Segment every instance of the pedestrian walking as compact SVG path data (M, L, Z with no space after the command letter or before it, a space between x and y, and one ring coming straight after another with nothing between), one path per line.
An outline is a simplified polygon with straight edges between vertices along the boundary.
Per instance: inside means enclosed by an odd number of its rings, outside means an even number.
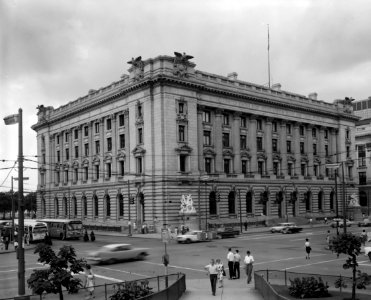
M91 299L95 298L94 291L95 281L95 277L90 265L88 264L86 264L85 269L85 279L84 288L87 288L88 292L89 293L85 299Z
M313 226L313 221L311 217L309 220L309 224L312 229Z
M10 239L8 235L4 237L5 250L9 250L8 249L10 241Z
M29 245L30 243L30 237L29 233L26 232L24 237L24 241L26 245Z
M95 235L93 231L91 231L90 235L90 239L93 243L95 240Z
M229 248L228 251L229 251L227 255L228 266L229 270L229 280L233 279L234 277L234 255L231 248Z
M235 251L234 258L234 273L235 279L240 279L240 267L241 255L239 254L239 250L236 249Z
M223 286L223 281L224 277L226 274L224 268L224 266L221 260L220 259L216 259L216 263L218 270L218 278L219 286L217 287L222 288Z
M88 242L89 240L89 238L87 230L85 230L83 240L84 238L84 242Z
M247 228L248 224L246 220L244 223L244 228L246 232L247 230Z
M362 233L360 234L362 245L363 243L364 247L367 240L368 237L366 231L363 229Z
M254 259L249 250L248 250L244 259L245 269L247 277L247 284L249 284L251 282L252 276L251 276L253 268Z
M324 218L324 223L327 224L328 222L327 217Z
M308 238L306 238L305 247L306 255L306 259L310 259L310 255L311 249L310 243Z
M210 279L211 287L212 291L212 295L215 296L216 292L216 286L218 274L218 268L216 264L215 263L214 259L211 259L210 264L205 266L204 268L209 272L207 273Z
M326 239L327 245L327 249L332 250L331 248L332 248L330 244L330 230L327 231Z

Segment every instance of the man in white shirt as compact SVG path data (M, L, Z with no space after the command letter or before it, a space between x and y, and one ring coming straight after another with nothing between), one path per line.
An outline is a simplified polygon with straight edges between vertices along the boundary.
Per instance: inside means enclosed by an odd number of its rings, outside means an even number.
M241 257L239 253L239 250L235 250L234 259L234 273L235 279L240 279L240 265Z
M215 296L216 291L216 287L218 272L218 267L215 263L214 259L211 259L210 264L204 267L208 272L210 279L211 287L212 291L212 295Z
M231 248L229 248L228 251L229 251L227 255L228 266L229 270L229 278L230 280L234 278L234 255Z
M247 255L245 256L244 263L246 267L247 283L248 285L251 281L251 277L253 266L254 259L250 252L251 251L247 251Z

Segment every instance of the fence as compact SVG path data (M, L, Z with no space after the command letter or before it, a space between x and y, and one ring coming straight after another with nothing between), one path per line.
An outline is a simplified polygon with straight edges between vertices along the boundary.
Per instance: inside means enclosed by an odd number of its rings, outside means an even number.
M317 279L321 278L323 282L328 284L330 290L337 291L341 294L347 294L351 293L352 285L352 278L339 275L340 276L303 273L291 272L284 270L285 271L277 270L259 270L254 272L255 287L263 295L264 299L270 299L275 300L282 299L286 299L285 297L280 295L276 292L272 286L277 285L281 285L288 287L291 285L289 280L294 280L295 278L312 277ZM347 287L343 288L336 288L335 283L340 277ZM360 293L364 294L371 295L371 289L368 285L365 290L357 290L356 293Z
M127 284L132 284L136 283L140 286L144 282L151 290L152 294L138 299L143 300L151 299L156 300L178 300L186 289L186 281L185 274L181 273L167 275L147 278L138 280L126 281L110 284L98 285L94 287L94 293L95 299L105 300L109 300L111 296L115 294L119 288L123 288ZM82 288L75 294L68 294L67 291L63 291L64 299L71 300L77 300L84 299L89 294L86 288ZM59 294L45 294L41 295L30 295L30 300L55 300L59 299ZM0 300L10 300L17 299L13 297L11 298L1 298Z

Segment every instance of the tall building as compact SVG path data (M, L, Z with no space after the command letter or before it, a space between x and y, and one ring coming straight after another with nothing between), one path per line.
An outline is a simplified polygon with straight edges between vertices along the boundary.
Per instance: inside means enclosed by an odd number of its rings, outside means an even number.
M353 158L355 144L354 129L358 118L353 114L351 102L340 100L329 103L317 99L317 93L312 93L307 97L282 90L279 84L268 87L238 80L237 73L222 76L196 70L191 56L178 54L174 57L162 56L146 60L132 59L128 75L123 75L120 80L100 89L90 90L88 94L57 108L42 105L38 107L38 122L32 127L37 133L39 171L38 198L38 217L80 218L87 224L118 225L125 229L129 220L139 226L144 223L160 228L165 224L180 226L188 217L179 213L182 197L191 196L200 228L216 226L222 223L231 225L246 221L253 223L282 218L335 216L337 207L342 212L341 200L356 191L356 178ZM338 187L338 198L335 190L334 171L326 168L326 164L340 162L345 170L346 194L342 194Z
M359 201L364 213L370 216L371 196L371 96L368 99L357 101L353 103L354 114L362 118L356 123L355 139L356 145L356 169L358 174L359 188Z

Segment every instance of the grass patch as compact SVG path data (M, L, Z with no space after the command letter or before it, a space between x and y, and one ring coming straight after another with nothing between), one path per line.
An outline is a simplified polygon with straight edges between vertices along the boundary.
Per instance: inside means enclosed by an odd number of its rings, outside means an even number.
M345 300L351 299L351 293L346 293L344 292L340 293L339 291L335 291L331 290L330 292L329 290L330 295L329 297L319 298L304 298L307 300L316 300L320 299L333 300L342 300L347 299ZM288 287L287 287L283 285L271 285L276 292L280 295L285 297L286 298L292 300L296 300L301 298L296 298L290 295L289 292ZM369 300L371 299L371 295L369 294L360 293L357 290L356 295L356 299L361 300Z

